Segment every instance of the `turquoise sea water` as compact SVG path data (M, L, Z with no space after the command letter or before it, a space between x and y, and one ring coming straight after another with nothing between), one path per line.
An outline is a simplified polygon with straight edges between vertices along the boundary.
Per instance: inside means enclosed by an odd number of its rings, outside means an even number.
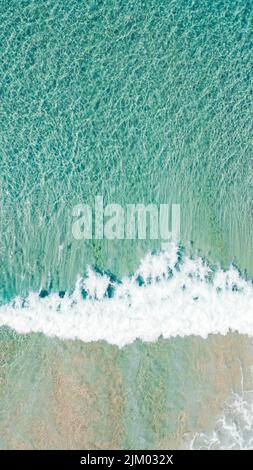
M160 247L160 241L107 240L75 241L71 232L73 206L78 203L94 204L95 195L103 195L105 203L118 203L124 206L131 203L179 203L181 208L181 243L185 248L227 268L232 260L252 278L252 203L253 175L252 132L253 2L249 0L214 1L152 0L146 1L0 0L0 196L0 300L3 305L17 295L26 296L32 291L44 289L49 293L73 289L78 275L85 276L88 264L119 277L135 271L146 252ZM120 352L112 346L97 343L93 345L49 339L39 334L17 335L1 327L1 351L4 373L1 392L8 415L19 418L18 436L10 426L0 442L3 447L42 447L47 445L43 434L50 432L55 447L95 446L146 447L179 441L178 446L182 445L182 434L198 431L209 420L195 417L199 403L205 410L214 395L225 400L233 378L224 372L227 362L222 351L227 348L214 340L175 339L148 345L138 342L128 346ZM76 417L85 416L76 426L87 427L71 441L64 427L64 418L54 415L62 400L71 401L71 390L77 391L67 418L73 428ZM196 397L193 392L195 374L200 374L195 362L204 349L208 357L210 382L199 381ZM231 363L239 358L250 366L247 340L236 338L228 345L241 344L241 349ZM95 407L93 395L98 394L97 426L90 430L89 412L81 414L82 407ZM64 384L60 392L55 385L57 365L50 367L50 359L57 353ZM15 399L21 392L25 404L29 402L28 419L15 408ZM111 421L116 434L99 436L101 422L105 429ZM221 356L221 380L216 384L215 373L217 354ZM42 407L53 397L57 403L45 416ZM115 400L111 400L110 375L114 380ZM94 376L96 369L100 375L107 374L102 385ZM40 437L33 428L44 422ZM4 427L6 415L2 412L0 426ZM181 400L172 401L177 389ZM14 377L21 364L20 379Z

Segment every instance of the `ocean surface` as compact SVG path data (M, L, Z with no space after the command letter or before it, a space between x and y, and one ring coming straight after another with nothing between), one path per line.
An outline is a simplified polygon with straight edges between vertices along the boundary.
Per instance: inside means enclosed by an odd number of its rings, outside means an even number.
M0 366L0 448L132 449L167 448L213 449L253 447L253 205L252 201L253 187L253 0L190 0L105 0L0 0ZM176 243L162 244L162 239L77 240L72 236L73 208L78 204L89 204L93 209L96 196L103 196L104 204L119 204L124 209L130 204L180 204L180 236Z

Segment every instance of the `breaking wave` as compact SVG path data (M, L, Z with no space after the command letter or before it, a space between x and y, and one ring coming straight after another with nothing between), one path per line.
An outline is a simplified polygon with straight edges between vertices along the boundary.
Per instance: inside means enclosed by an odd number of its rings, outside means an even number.
M102 340L121 347L138 339L145 341L156 341L161 335L165 338L178 336L198 335L205 338L210 334L226 334L229 330L253 336L253 287L251 281L243 278L238 269L232 266L226 271L218 267L214 267L202 258L187 256L178 246L173 246L168 252L148 253L134 274L119 280L107 273L99 272L88 266L86 277L79 277L73 292L49 293L45 290L30 293L26 298L16 297L10 302L0 306L0 326L6 325L20 333L41 332L49 336L65 339L77 339L87 342Z

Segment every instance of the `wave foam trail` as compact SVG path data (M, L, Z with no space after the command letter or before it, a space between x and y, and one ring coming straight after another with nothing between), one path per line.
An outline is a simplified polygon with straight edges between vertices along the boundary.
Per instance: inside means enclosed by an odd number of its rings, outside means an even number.
M79 339L86 342L102 340L122 347L138 338L144 341L155 341L161 336L167 338L176 336L197 335L205 338L210 334L219 333L225 335L229 330L253 336L253 289L252 282L244 279L233 265L226 272L219 268L211 268L201 257L191 258L183 254L175 245L169 252L161 252L157 254L148 254L142 261L137 271L130 277L125 277L119 282L106 274L96 272L92 268L88 268L86 277L78 279L74 291L63 296L55 292L43 297L33 292L26 298L17 297L7 304L0 305L0 326L6 325L20 333L39 332L64 339Z
M233 393L232 399L227 403L222 414L216 423L215 430L210 433L196 433L196 434L190 444L190 449L195 449L210 450L215 449L224 450L249 450L253 448L253 390L243 391L240 393Z

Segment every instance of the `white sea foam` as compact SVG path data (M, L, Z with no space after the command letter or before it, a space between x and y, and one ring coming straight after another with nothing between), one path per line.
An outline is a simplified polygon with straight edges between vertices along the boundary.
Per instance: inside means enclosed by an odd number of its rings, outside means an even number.
M190 444L190 449L210 450L215 449L225 450L229 449L238 450L249 450L253 448L253 390L244 390L242 380L242 389L240 393L232 393L232 397L230 399L225 405L224 410L221 415L217 420L214 431L207 433L196 433Z
M253 283L242 278L237 270L232 266L226 272L219 268L213 269L200 258L182 257L179 248L175 247L168 253L148 254L141 263L139 268L133 276L124 278L120 283L112 280L108 275L98 273L88 267L86 278L78 278L74 292L65 294L64 298L60 298L57 292L42 298L36 293L32 293L25 299L18 297L11 302L0 307L0 325L7 325L20 333L39 332L64 339L79 339L86 342L103 340L121 347L132 342L138 338L144 341L156 341L160 335L166 338L178 336L198 335L205 338L210 334L219 333L225 335L229 330L253 336Z

